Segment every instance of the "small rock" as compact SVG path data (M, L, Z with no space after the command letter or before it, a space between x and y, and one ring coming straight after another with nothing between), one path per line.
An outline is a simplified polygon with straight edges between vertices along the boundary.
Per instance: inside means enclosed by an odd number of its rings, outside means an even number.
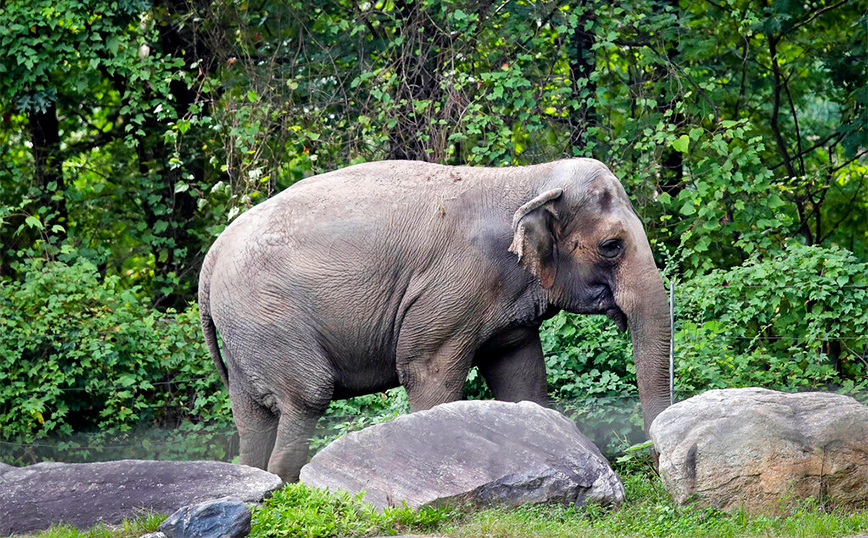
M162 532L158 531L156 532L150 533L143 535L138 538L169 538Z
M749 512L773 514L780 513L787 501L811 498L841 505L868 506L868 408L852 398L830 393L785 393L758 388L712 390L669 407L656 418L650 429L650 435L660 455L660 472L668 491L677 502L682 504L693 501L723 509L743 508Z
M526 503L594 503L620 505L624 499L623 485L600 452L578 429L574 423L559 413L530 402L512 403L496 401L460 401L441 405L429 410L411 414L343 436L318 453L301 471L300 479L303 483L332 490L344 489L354 493L365 491L364 499L380 509L405 502L412 507L450 502L510 506Z
M283 485L279 477L265 471L245 466L213 461L184 462L172 461L121 460L108 462L74 464L44 463L14 469L0 475L0 536L33 532L63 522L80 529L85 529L100 523L115 524L145 512L172 513L184 506L229 496L252 502L258 502Z
M243 538L249 535L251 528L251 511L245 503L238 498L226 497L224 498L184 507L174 513L161 524L159 528L168 538Z

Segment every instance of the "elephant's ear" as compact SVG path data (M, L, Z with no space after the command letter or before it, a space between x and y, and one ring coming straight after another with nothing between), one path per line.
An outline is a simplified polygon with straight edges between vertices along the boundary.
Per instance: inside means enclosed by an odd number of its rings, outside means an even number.
M552 203L563 194L563 189L558 188L543 193L523 205L515 212L512 225L514 233L513 240L508 250L517 255L520 263L528 270L539 278L541 285L547 289L553 285L556 273L556 267L557 245L553 228L558 216Z

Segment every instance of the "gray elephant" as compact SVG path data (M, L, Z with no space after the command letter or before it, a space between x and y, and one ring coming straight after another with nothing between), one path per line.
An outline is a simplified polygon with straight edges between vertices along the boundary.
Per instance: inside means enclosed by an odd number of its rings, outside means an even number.
M203 261L199 291L201 320L207 345L230 396L233 415L240 435L241 463L269 470L288 482L296 481L307 456L309 438L330 401L404 386L413 412L460 399L469 368L477 366L497 400L547 402L547 379L538 330L542 321L561 311L609 315L623 331L630 327L645 427L669 404L668 365L670 327L666 294L641 223L620 183L603 163L589 159L573 159L532 166L501 168L453 167L418 162L392 161L362 164L305 179L240 216L219 236ZM217 344L218 329L223 342L223 359Z

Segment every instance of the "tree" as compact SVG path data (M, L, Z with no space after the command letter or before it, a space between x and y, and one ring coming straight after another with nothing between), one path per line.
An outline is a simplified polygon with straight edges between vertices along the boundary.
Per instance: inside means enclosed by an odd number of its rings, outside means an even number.
M187 190L205 180L204 156L186 147L183 156L178 150L179 136L172 137L175 122L198 107L194 113L202 114L201 95L184 68L188 57L201 64L194 31L180 31L182 18L178 10L183 4L116 3L99 0L70 0L62 2L10 2L0 13L6 30L0 87L6 118L25 117L30 135L9 138L15 144L29 144L3 172L0 182L4 201L16 210L3 234L13 248L3 251L4 274L13 276L15 260L31 245L38 246L50 258L62 254L61 245L68 242L95 260L105 270L131 274L153 271L153 279L146 283L156 303L179 306L186 302L195 282L195 261L202 252L195 219L196 201ZM25 121L12 122L21 129Z

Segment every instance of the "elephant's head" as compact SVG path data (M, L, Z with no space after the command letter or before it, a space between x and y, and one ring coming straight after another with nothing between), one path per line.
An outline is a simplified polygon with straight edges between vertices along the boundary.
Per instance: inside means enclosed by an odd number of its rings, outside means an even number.
M523 205L515 212L513 220L514 238L509 250L517 254L524 268L536 275L552 305L574 313L606 314L623 330L630 327L644 422L646 431L655 417L670 403L669 374L670 323L667 296L642 225L619 181L602 163L589 159L575 159L555 164L551 177L544 181L538 195Z

